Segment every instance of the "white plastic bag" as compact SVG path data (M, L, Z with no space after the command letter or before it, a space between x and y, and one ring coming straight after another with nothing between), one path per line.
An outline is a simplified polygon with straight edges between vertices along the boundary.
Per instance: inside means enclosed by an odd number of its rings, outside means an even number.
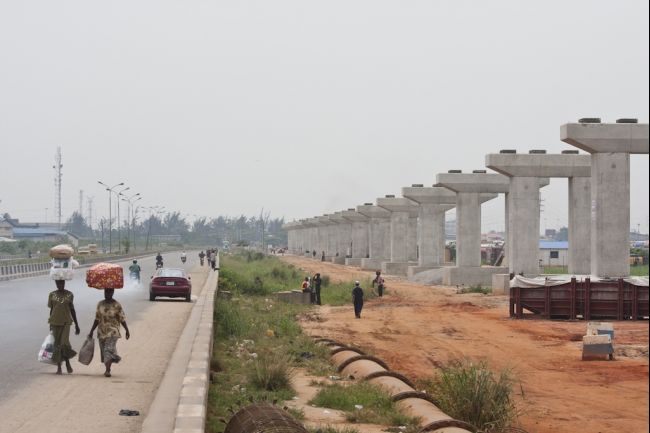
M94 338L87 337L82 346L79 352L78 357L79 362L85 365L89 365L93 359L94 353Z
M39 351L38 356L38 361L48 364L55 364L53 360L54 342L54 337L51 331L46 337Z
M74 272L73 269L77 268L80 264L72 257L66 259L52 259L51 262L52 267L50 270L50 278L53 280L72 280L74 276Z

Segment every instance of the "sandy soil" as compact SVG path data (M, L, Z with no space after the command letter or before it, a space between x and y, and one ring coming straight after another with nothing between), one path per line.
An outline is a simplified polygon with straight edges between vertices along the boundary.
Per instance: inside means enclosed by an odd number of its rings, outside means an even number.
M112 378L103 377L104 366L99 362L99 350L96 343L94 359L88 367L73 360L72 365L75 371L72 375L54 375L55 367L51 368L14 397L0 404L0 433L33 433L37 432L62 433L134 433L139 431L184 326L193 304L180 301L163 302L155 303L145 311L137 322L129 323L131 337L128 341L123 338L118 341L118 351L123 358L122 362L113 366ZM195 267L191 273L193 284L193 297L198 296L203 287L207 274L205 268ZM140 416L129 417L117 415L121 409L139 410ZM116 297L119 301L119 292Z
M617 357L615 361L581 361L581 337L585 332L587 323L535 320L509 320L506 297L471 294L456 294L455 288L425 286L387 277L388 296L365 303L361 321L355 319L351 307L320 307L318 320L305 319L302 324L308 333L360 346L384 359L392 368L414 378L429 377L436 368L453 359L461 358L484 359L494 368L512 368L521 382L517 398L524 413L520 419L521 427L532 433L583 432L620 433L635 433L648 432L648 370L648 322L615 322ZM320 272L335 281L348 281L369 277L371 273L348 267L285 255L284 260L310 272Z

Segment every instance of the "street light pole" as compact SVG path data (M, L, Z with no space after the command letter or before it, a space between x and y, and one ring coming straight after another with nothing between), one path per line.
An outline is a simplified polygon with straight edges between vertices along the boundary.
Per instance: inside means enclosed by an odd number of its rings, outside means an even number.
M117 197L117 221L118 229L117 227L118 233L118 253L121 253L121 236L120 223L121 225L120 218L120 197L124 191L131 189L129 188L131 187L127 187L116 193Z
M128 203L127 214L127 223L128 221L127 230L127 239L129 239L130 240L132 228L131 216L132 204L132 199L136 197L138 197L135 201L137 201L141 199L143 197L139 197L140 193L138 193L134 194L129 197L125 196L125 195L121 193L119 194L123 196L122 200L127 202Z
M111 201L113 189L119 186L125 185L124 184L124 182L119 183L111 187L100 181L97 182L106 188L106 189L109 193L109 253L112 253L112 203Z

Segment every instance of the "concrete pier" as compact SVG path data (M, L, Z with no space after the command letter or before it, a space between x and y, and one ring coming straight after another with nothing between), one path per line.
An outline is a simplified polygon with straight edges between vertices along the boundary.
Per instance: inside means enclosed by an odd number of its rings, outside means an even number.
M456 268L446 268L443 277L443 283L450 285L475 285L479 284L489 286L492 282L492 273L507 273L507 268L499 267L481 267L481 202L488 200L486 196L481 197L481 194L493 194L492 198L496 198L498 193L506 193L509 189L509 179L501 174L487 173L481 169L471 173L464 173L457 171L438 174L436 178L436 186L444 187L456 193L456 224L457 228L456 239Z
M445 212L455 207L456 199L456 194L448 189L439 187L424 187L420 185L414 185L410 187L402 188L402 195L407 198L419 204L418 211L417 243L419 250L418 265L409 267L408 272L409 277L423 271L444 265L445 251Z
M333 228L336 248L336 251L331 259L332 263L339 264L345 264L345 259L350 249L351 241L351 225L349 221L343 217L341 212L335 212L327 217L336 224Z
M351 223L351 236L352 240L351 251L351 257L345 259L345 264L351 266L361 266L361 260L364 258L369 258L369 229L368 224L369 218L358 212L353 208L352 208L342 212L342 216Z
M410 262L409 259L413 255L409 254L413 247L412 242L415 240L411 229L409 231L409 224L412 217L417 217L418 210L418 206L415 202L403 197L398 198L389 195L383 198L378 198L376 205L390 211L390 261L382 262L382 271L389 274L402 275L406 275L408 266L417 264L414 262Z
M390 239L391 235L390 226L390 211L370 203L366 203L363 205L357 206L356 211L370 219L368 222L369 236L369 258L361 258L361 268L367 270L380 270L382 262L390 260Z
M508 261L510 273L530 275L539 275L539 244L540 222L539 188L548 182L548 177L568 178L570 191L568 207L570 216L569 272L575 274L589 274L589 236L585 234L581 226L588 225L587 221L580 218L588 218L590 194L589 189L584 188L585 183L575 179L588 179L590 175L590 155L566 154L547 154L543 151L535 150L528 154L519 154L508 152L486 155L486 166L501 174L508 176L510 180L510 189L506 197L508 210ZM574 228L580 235L571 236Z
M629 277L630 187L630 154L649 154L649 124L640 124L634 119L621 119L614 123L601 123L599 119L583 119L578 123L570 123L562 125L560 131L561 140L591 154L591 275L605 277Z
M319 222L319 242L321 259L324 251L325 255L325 259L329 261L336 253L337 241L335 234L335 230L336 223L330 220L329 215L318 216L317 218Z

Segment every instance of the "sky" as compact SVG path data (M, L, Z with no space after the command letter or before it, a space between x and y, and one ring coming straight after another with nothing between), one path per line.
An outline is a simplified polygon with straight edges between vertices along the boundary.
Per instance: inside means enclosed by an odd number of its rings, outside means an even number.
M298 219L334 212L393 194L414 183L433 185L436 174L451 169L484 169L485 154L505 149L545 149L552 154L571 147L560 141L560 125L584 117L601 117L605 122L631 116L648 123L649 91L648 2L640 0L606 1L581 0L540 2L439 0L435 1L334 0L218 1L197 0L87 1L5 1L0 1L0 210L26 221L54 221L54 155L59 145L63 154L62 208L64 219L79 207L79 191L94 199L94 219L108 214L108 194L96 181L113 185L123 181L131 193L141 193L143 206L163 206L190 216L259 215L262 208L272 216ZM631 227L648 233L648 155L631 156ZM558 228L567 223L567 180L555 179L542 192L541 228ZM483 205L483 230L504 229L502 196Z

